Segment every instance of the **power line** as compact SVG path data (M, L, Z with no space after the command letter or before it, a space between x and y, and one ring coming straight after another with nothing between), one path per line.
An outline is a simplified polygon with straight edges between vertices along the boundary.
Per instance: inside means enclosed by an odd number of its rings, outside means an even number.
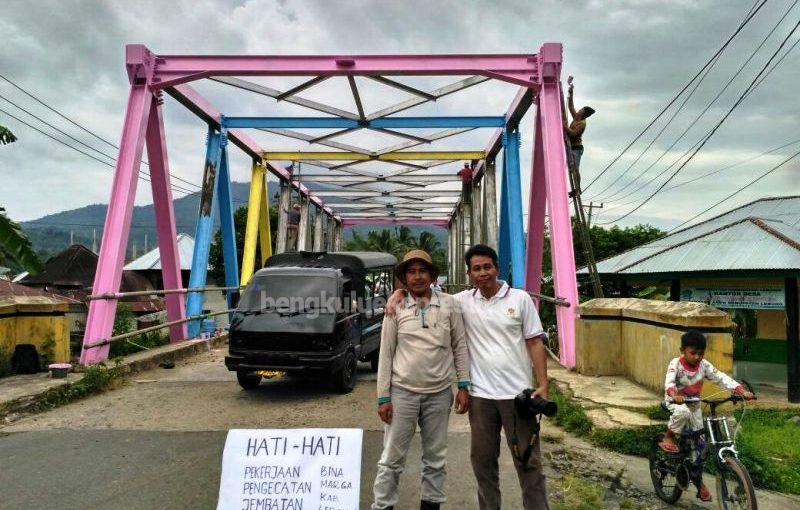
M87 133L117 150L119 150L118 146L75 121L48 104L30 92L0 73L0 79L2 79L14 87L49 110L55 113L63 119ZM173 174L171 177L187 184L201 189L202 188L198 185ZM96 149L91 149L115 160L117 159L107 155ZM54 129L59 129L40 119L39 120ZM35 117L35 116L17 105L13 105L18 108ZM143 164L149 166L149 162L142 161ZM10 102L7 98L6 101ZM80 142L83 145L87 145Z
M656 195L685 167L713 136L719 128L729 117L734 111L754 89L754 85L767 69L775 57L782 49L800 25L799 20L766 63L734 104L718 123L713 128L686 160L671 174L667 180L663 183L651 194L633 209L622 216L612 221L601 223L605 224L613 223L627 217L639 209L651 200Z
M96 156L70 144L44 131L1 108L1 112L16 120L26 126L55 141L72 149L77 152L111 168L115 168L115 164L101 159ZM46 125L85 147L111 159L112 161L116 162L116 158L94 148L73 137L67 133L37 116L29 111L4 97L0 94L0 98ZM171 183L170 187L175 191L187 194L188 195L197 193L197 190L190 190L176 184ZM145 182L152 182L149 178L139 174L137 177ZM184 181L199 189L203 189L201 187L188 181ZM237 203L248 203L240 200L231 200Z
M754 10L752 6L747 15L735 31L716 52L657 115L634 138L597 176L595 176L589 184L583 188L583 192L587 190L618 161L656 122L678 99L705 70L727 47L733 40L761 9L766 4L768 0L761 0L761 2Z
M735 73L731 76L723 87L707 105L683 131L670 146L666 148L658 158L649 165L632 180L616 192L608 196L599 196L608 186L592 197L592 200L611 200L616 199L621 200L638 192L666 172L663 171L645 184L626 194L621 196L618 195L632 185L652 169L685 136L710 109L741 73L783 22L799 0L795 0L743 63ZM683 156L667 167L670 168L683 157ZM686 151L684 155L692 150L696 144ZM752 88L755 89L760 85L760 81Z
M627 168L612 181L593 196L592 195L591 200L603 200L602 194L612 187L630 171L650 149L656 141L664 132L685 106L714 67L722 57L718 56L714 60L712 64L708 67L689 93L660 130ZM660 156L656 161L649 166L648 169L652 167L660 158ZM613 194L609 198L615 196Z
M661 192L664 193L673 190L722 172L755 160L784 148L800 143L800 139L798 139L763 152L757 155L724 167L711 171L699 176L666 188ZM638 200L631 200L631 201L608 208L608 212L634 203Z
M689 219L669 230L667 233L668 234L689 223L728 200L739 193L768 176L799 155L800 155L800 151L797 151L778 164L772 167L757 177L716 203Z
M25 121L5 110L0 107L0 112L1 112L16 120L22 124L59 143L68 147L77 152L111 168L116 168L113 163L103 160L94 155L89 153L62 140L48 133ZM172 185L173 190L189 194L196 193L196 191L185 189L176 185ZM146 182L152 182L146 177L138 174L138 178ZM41 121L52 128L48 123ZM12 105L17 106L14 104L9 101ZM24 109L20 108L21 110L25 111ZM38 117L33 116L39 120ZM57 128L53 128L59 131Z

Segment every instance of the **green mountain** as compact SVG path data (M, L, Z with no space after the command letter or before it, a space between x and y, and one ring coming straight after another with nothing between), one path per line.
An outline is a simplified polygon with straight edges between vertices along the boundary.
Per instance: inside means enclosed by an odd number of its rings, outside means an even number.
M100 245L107 208L106 204L93 204L88 206L49 215L30 221L21 223L22 228L31 240L35 249L45 260L69 246L70 242L82 244L91 247ZM130 260L155 247L157 242L153 204L134 207L126 260ZM174 207L177 231L194 235L196 219L199 206L199 192L174 199ZM249 183L231 182L231 191L235 207L246 206L249 193ZM447 242L446 229L411 226L411 232L416 235L425 230L433 232L445 247ZM345 240L350 239L352 235L348 230L357 229L362 235L371 230L380 230L385 227L375 227L364 225L345 229ZM276 202L272 199L279 191L278 182L268 182L268 188L271 204ZM308 183L311 189L330 189L330 187Z

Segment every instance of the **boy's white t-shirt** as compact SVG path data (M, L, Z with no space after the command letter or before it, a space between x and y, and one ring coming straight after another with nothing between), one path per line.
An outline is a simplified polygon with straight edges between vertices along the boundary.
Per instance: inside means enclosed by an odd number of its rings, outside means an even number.
M532 367L525 340L543 334L541 322L532 299L525 291L509 287L506 282L500 280L501 287L497 294L487 301L477 289L466 290L454 295L461 308L471 360L470 367L471 395L494 400L512 399L523 390L532 387Z

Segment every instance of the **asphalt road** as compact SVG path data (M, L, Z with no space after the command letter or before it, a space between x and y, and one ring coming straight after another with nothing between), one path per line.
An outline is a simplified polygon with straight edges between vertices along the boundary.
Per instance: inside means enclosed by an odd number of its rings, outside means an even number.
M374 407L374 375L363 369L357 389L349 395L334 395L320 381L278 379L267 381L255 392L243 392L222 363L223 349L185 361L172 370L158 369L139 375L122 388L19 421L0 431L0 508L4 509L197 509L216 508L222 453L228 428L356 427L364 429L361 488L361 509L369 508L377 461L382 447L382 428ZM469 458L468 428L465 417L453 415L448 452L448 508L477 508L477 498ZM419 508L420 453L418 436L412 444L408 465L401 482L401 508ZM519 490L507 452L502 453L502 472L512 475L501 478L507 508L520 508Z
M121 510L214 509L217 502L222 453L229 428L359 428L364 430L361 477L360 508L370 508L376 465L382 446L382 425L376 414L374 376L363 365L356 390L346 396L332 393L323 381L282 378L265 381L257 391L244 392L223 365L225 349L218 349L181 362L172 370L158 368L136 376L120 388L0 427L0 510L106 509ZM624 471L624 498L633 498L637 509L655 510L665 508L652 494L646 460L602 451L546 425L543 434L543 456L545 472L551 481L570 475L609 487L611 478ZM469 459L469 426L465 415L450 415L446 508L477 509L476 487ZM412 444L406 469L401 479L399 510L419 509L420 453L418 436ZM502 447L500 460L503 509L522 509L517 479L507 450ZM760 509L785 510L800 508L800 499L758 491ZM575 490L563 480L549 484L551 505ZM681 508L716 508L710 504L698 505L687 495L680 502ZM602 508L619 509L619 493L616 500L605 501Z

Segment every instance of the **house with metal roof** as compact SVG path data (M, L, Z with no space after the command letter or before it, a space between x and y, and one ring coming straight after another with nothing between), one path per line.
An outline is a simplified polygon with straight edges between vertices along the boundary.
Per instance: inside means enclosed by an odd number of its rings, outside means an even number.
M157 247L138 258L125 265L123 269L126 271L132 271L144 276L153 284L155 288L164 289L161 273L161 264L159 248ZM193 237L184 233L179 233L176 238L179 257L179 261L182 278L183 287L187 287L190 274L195 242Z
M624 296L631 285L670 287L670 300L696 301L705 302L730 313L736 325L734 336L734 358L737 375L788 388L789 398L800 402L800 341L798 337L798 281L800 276L800 196L762 198L695 225L670 233L659 239L597 263L598 270L603 280L615 280L621 283ZM775 370L778 364L786 364L786 370Z

